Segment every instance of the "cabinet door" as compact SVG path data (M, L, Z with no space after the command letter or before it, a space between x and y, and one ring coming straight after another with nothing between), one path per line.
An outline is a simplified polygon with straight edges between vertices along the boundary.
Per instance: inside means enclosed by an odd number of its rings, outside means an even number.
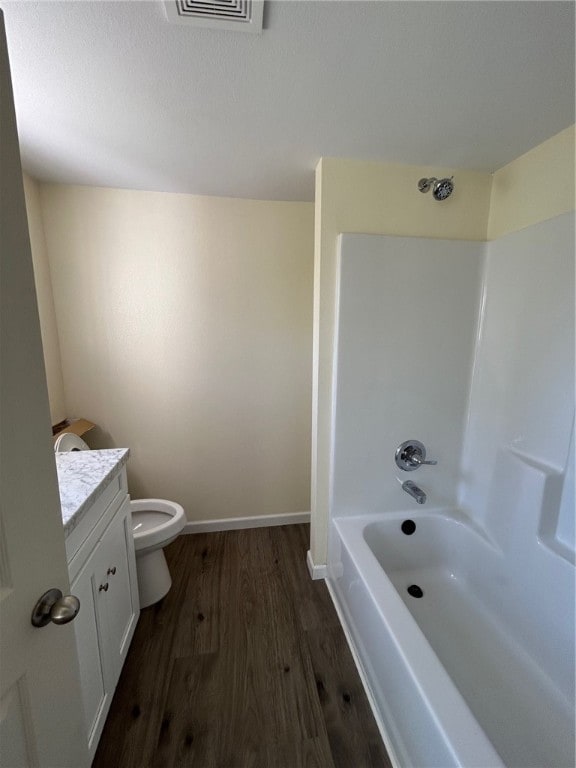
M104 717L108 709L111 694L107 688L103 665L106 648L106 629L99 621L99 604L104 593L98 591L100 583L99 578L100 566L98 560L99 553L97 549L88 560L71 585L71 592L79 598L81 609L74 623L79 661L82 693L88 742L91 756L99 737L103 724Z
M99 560L102 569L100 576L102 583L108 586L101 603L105 616L102 623L106 625L107 633L106 659L107 683L112 693L115 687L130 644L139 614L138 596L129 500L127 498L103 535L98 547L101 553Z

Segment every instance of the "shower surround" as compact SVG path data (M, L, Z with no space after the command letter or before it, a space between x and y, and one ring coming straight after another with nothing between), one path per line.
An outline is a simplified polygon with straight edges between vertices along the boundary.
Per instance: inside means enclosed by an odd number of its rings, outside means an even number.
M572 766L574 760L574 214L569 212L488 243L367 235L340 235L334 380L328 572L327 582L354 651L389 751L398 766ZM393 461L397 446L408 439L421 440L438 464L403 473ZM411 479L428 495L424 507L402 491L401 482ZM401 524L409 518L417 525L413 535L403 534Z

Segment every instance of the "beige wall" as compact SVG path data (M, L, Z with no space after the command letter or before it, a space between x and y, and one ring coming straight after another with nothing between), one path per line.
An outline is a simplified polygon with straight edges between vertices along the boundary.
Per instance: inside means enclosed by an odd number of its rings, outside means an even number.
M105 432L91 436L95 446L129 444L133 450L131 479L135 495L164 495L184 499L190 519L308 510L310 313L312 205L264 202L42 185L42 200L62 336L68 415L84 415L96 419ZM574 208L574 125L493 174L324 158L316 172L314 337L312 461L312 551L315 562L325 561L327 524L331 385L336 237L344 231L476 240L492 239ZM62 416L64 403L55 320L51 302L36 182L25 178L53 418ZM415 191L420 176L455 174L456 194L442 205Z
M53 425L66 417L59 342L49 264L46 252L38 182L24 173L24 188L34 271L34 277L41 328L44 359L49 398L51 421Z
M491 174L471 171L376 163L323 158L316 169L316 199L314 325L314 385L312 467L312 502L311 553L315 564L326 563L330 467L332 381L334 357L333 350L335 315L336 248L338 233L366 233L485 241L490 200ZM433 200L430 193L422 195L417 188L418 179L425 176L445 177L455 175L456 192L447 201L440 203Z
M573 125L534 148L494 173L488 229L488 239L493 240L507 233L516 231L574 209L575 205L575 126Z
M103 430L88 437L93 447L129 446L132 452L129 467L130 489L134 497L159 496L182 502L190 520L298 512L310 510L310 437L313 223L313 204L254 201L120 190L46 185L40 186L47 248L51 266L68 415L82 415L96 422Z

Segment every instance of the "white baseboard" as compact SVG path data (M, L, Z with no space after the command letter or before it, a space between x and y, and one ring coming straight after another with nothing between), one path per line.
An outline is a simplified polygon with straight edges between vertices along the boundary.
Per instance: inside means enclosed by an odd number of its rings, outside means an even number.
M321 579L325 579L327 575L327 568L326 564L318 565L314 564L310 550L307 551L306 561L309 572L311 579L316 580Z
M310 523L310 512L298 512L292 513L260 516L240 517L225 519L219 519L200 521L190 521L186 523L182 532L185 534L191 534L203 532L212 532L277 526L306 523Z

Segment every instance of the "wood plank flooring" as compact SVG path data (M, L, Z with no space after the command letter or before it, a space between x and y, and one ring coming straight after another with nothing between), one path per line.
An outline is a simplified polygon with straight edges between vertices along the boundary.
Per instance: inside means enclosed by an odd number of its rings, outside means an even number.
M165 550L174 584L163 602L143 610L93 764L94 768L169 768L187 766L198 768L391 768L338 619L324 583L310 580L305 563L309 526L300 525L181 536Z

